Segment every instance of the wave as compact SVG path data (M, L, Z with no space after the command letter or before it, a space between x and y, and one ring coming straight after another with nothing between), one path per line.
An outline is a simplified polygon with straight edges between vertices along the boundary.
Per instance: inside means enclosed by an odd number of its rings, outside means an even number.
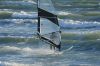
M38 56L43 55L47 55L54 54L59 54L54 52L56 51L52 50L51 51L48 47L48 49L43 47L39 48L33 48L27 47L21 48L23 47L10 46L0 46L0 54L2 55L11 54L15 55L13 54L20 54L24 56L33 56L33 55L37 56L40 55Z
M25 34L22 34L25 35L26 34L27 36L26 32L27 33L29 34L30 33L34 33L35 30L36 32L37 26L36 28L37 24L36 26L36 20L32 20L28 19L25 20L21 19L16 20L18 19L7 20L9 19L5 20L0 20L0 36L1 34L4 35L6 34L7 36L7 34L10 35L15 35L13 34L18 35L19 32L20 34L19 35L23 33L25 33ZM3 33L4 33L5 34L3 34Z
M62 11L58 11L57 14L60 15L68 15L73 13L71 13Z
M96 28L100 28L100 22L95 22L97 21L92 22L91 20L91 22L87 21L78 21L65 19L61 19L63 20L60 20L60 25L64 28L75 28L73 29L78 28L82 29L85 28L83 29Z
M61 44L62 42L62 49L66 49L70 47L70 45L71 47L72 45L71 50L85 50L83 51L87 50L85 51L89 50L94 51L94 50L99 51L100 49L100 44L99 46L100 40L100 32L94 32L80 33L75 33L71 32L73 33L67 33L69 32L65 33L67 32L63 33L62 34L62 39ZM32 47L39 46L37 44L39 40L34 38L34 37L27 38L26 36L26 38L24 37L20 38L22 37L4 37L0 38L0 44L2 45L3 44L4 45L17 44L18 47L19 44L25 46L27 44L30 46L34 46ZM40 50L43 50L45 49L39 49L39 50L37 49L32 49L27 47L25 48L21 48L23 49L18 48L21 50L30 50L26 52L29 52L30 51L29 55L30 54L34 54L34 53L38 54L40 53L36 53L36 52L40 52ZM43 53L44 53L46 52L49 53L47 51L50 51L48 50L44 51ZM24 53L27 51L23 51ZM53 53L52 51L49 52ZM40 55L41 54L42 54L41 52Z
M77 31L73 32L74 31L70 32L66 31L64 33L63 31L61 35L62 37L62 41L66 39L66 40L70 40L68 39L73 40L79 40L86 41L95 40L99 40L100 38L100 31L89 31L77 32L79 31L75 32ZM8 36L7 36L6 32L4 37L1 33L0 40L1 44L2 42L6 43L9 42L7 43L12 42L26 42L24 41L28 39L28 42L33 42L33 43L37 41L36 37L35 39L35 34L22 34L24 33L20 34L13 34L15 35L11 34L12 35L8 34Z
M28 18L26 19L33 18L37 18L37 14L35 13L31 13L29 14L23 11L22 11L19 13L16 12L12 14L12 18Z
M10 11L0 11L0 15L2 15L0 18L3 19L36 19L37 17L37 13L35 12L30 12L20 11L18 12L14 11L16 12Z
M20 50L20 48L12 46L13 47L9 46L0 46L0 53L1 55L8 54L18 54Z
M36 62L33 64L22 63L12 62L4 62L0 61L0 66L42 66L44 65L40 62Z
M14 36L10 37L12 36L8 37L1 37L0 40L1 45L3 43L20 43L21 42L30 43L34 44L32 43L37 43L38 42L36 38L35 40L34 37L29 37L21 36L23 37L19 36L18 37Z
M33 23L34 24L38 21L34 19L35 20L31 19L1 19L0 22L0 26L4 25L7 24L5 25L14 24L21 24L24 23L22 24L28 23L32 24Z
M36 4L36 2L30 0L28 1L2 1L1 0L0 5L6 5L4 4L9 5L27 5L25 4L30 5Z

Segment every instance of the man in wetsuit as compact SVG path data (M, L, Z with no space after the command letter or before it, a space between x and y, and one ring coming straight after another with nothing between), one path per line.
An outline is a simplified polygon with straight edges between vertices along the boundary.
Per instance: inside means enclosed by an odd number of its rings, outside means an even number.
M50 43L50 48L55 50L57 48L60 52L61 46L60 38L61 39L60 37L59 39L59 34L56 32L52 32L50 36L51 41L54 43L55 43L56 46L55 46L51 44Z

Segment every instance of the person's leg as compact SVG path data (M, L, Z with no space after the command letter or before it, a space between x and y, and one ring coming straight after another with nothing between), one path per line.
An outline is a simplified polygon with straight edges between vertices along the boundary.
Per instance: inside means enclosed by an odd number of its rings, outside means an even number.
M61 50L61 42L57 47L60 52Z
M50 49L52 49L52 45L50 43Z
M53 47L54 51L56 47L54 45Z

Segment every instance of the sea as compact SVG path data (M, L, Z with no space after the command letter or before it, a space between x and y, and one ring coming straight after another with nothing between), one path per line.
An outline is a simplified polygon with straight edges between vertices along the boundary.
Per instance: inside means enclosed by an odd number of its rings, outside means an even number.
M0 0L0 66L100 66L100 0L52 0L53 3L56 10L56 12L58 16L61 29L61 34L62 38L61 43L61 51L58 52L58 51L51 50L42 44L39 43L40 40L36 38L37 26L37 19L32 19L32 18L37 16L37 7L36 0ZM16 18L17 19L12 19L12 18Z

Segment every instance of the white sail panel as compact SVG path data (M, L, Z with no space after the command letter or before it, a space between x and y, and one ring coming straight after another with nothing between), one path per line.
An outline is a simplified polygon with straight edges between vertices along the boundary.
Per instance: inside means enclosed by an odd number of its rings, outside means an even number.
M56 14L55 9L51 0L39 0L38 5L39 3L38 7L46 11L51 13Z
M50 21L49 20L44 18L40 18L40 33L41 35L48 34L54 32L56 32L60 30L60 27L54 23Z

